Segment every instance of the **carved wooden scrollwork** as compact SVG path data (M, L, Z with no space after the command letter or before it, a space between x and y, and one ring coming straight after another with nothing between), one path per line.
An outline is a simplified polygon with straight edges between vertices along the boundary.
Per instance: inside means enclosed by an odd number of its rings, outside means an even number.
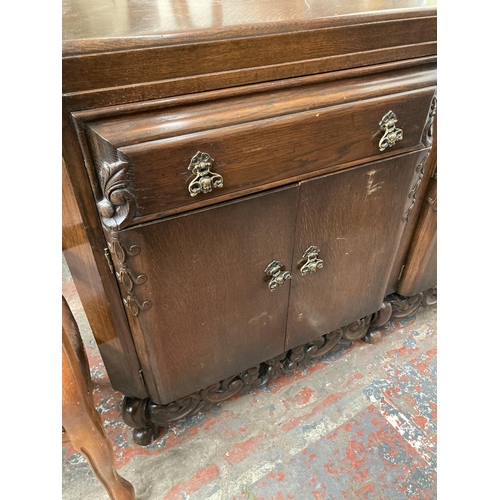
M427 203L432 207L434 211L437 211L437 166L436 169L432 177L432 178L436 183L436 185L432 186L432 194L427 199Z
M424 174L424 167L428 157L430 153L428 152L420 163L416 166L417 179L414 185L408 195L411 201L403 217L403 222L408 222L410 214L415 204L416 198L417 193L422 181Z
M433 130L435 116L437 112L437 97L435 94L432 99L427 120L423 132L422 141L425 146L431 146L433 141L434 129Z
M158 426L166 426L183 418L191 416L208 409L239 394L243 394L266 385L269 381L283 373L289 373L306 366L316 359L351 345L353 341L361 339L368 343L374 343L381 340L382 334L380 327L394 319L401 319L414 313L423 305L434 305L437 301L437 290L436 287L411 297L404 297L394 293L387 297L378 311L309 342L291 349L271 359L231 377L170 403L162 405L155 404L148 399L125 398L122 411L125 423L134 428L134 441L141 445L148 445L158 434Z
M137 203L130 184L129 164L124 161L118 161L114 163L103 162L98 168L98 173L102 191L103 198L97 205L103 223L106 228L113 230L117 230L122 229L128 225L134 217L137 207Z
M151 309L152 304L150 300L143 301L139 300L135 294L134 289L135 285L143 285L147 280L147 276L143 274L137 275L127 266L127 256L137 256L140 252L140 246L134 245L127 248L120 240L116 232L111 233L111 241L107 242L109 249L114 260L117 264L115 274L126 295L123 301L125 305L135 317L141 311Z
M423 293L422 305L427 306L433 306L437 304L437 287L434 287L424 292Z

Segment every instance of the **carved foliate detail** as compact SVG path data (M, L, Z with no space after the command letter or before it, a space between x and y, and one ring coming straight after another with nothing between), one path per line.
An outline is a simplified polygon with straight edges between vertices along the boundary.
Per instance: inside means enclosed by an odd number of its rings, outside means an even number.
M103 162L98 169L99 178L103 195L103 199L97 203L97 207L102 219L102 223L109 229L114 230L124 229L130 223L134 217L136 211L137 203L130 184L129 163L122 161L118 161L114 163Z
M424 292L423 293L422 305L427 306L433 306L437 304L437 287L434 287Z
M409 297L402 296L396 293L390 295L387 299L391 303L393 311L391 316L391 320L404 318L414 313L422 306L431 306L437 304L437 287L432 288Z
M123 300L124 304L134 316L138 316L140 311L151 309L152 304L150 300L142 301L136 297L134 290L135 285L143 285L147 280L147 276L143 274L136 275L127 265L127 256L137 256L140 252L140 246L133 245L127 248L118 237L117 233L111 233L111 241L107 243L115 262L115 274L126 296Z
M403 217L403 222L408 222L411 213L414 207L417 193L422 181L424 174L424 167L428 157L430 153L427 153L422 161L416 166L417 179L414 185L408 195L408 198L410 198L410 204L405 213Z
M424 128L422 140L423 144L427 146L431 146L433 141L434 129L434 122L435 116L437 112L437 97L435 94L432 99L427 120Z
M434 211L437 211L437 191L436 194L427 198L427 203L432 207ZM437 182L437 168L432 178Z

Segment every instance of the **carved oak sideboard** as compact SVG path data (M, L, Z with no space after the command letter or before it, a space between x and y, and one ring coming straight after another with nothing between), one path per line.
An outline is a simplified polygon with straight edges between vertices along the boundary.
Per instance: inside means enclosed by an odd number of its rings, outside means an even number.
M436 8L415 0L327 2L236 2L147 1L120 6L70 0L63 3L63 250L114 389L124 393L123 416L139 444L149 444L161 426L262 385L281 372L292 370L362 337L369 342L380 340L379 326L436 300L436 147L434 125L436 110Z

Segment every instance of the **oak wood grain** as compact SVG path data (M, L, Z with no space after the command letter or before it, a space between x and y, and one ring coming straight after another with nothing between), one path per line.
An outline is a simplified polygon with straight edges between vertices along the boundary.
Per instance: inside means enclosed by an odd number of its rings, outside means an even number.
M327 83L304 86L298 94L296 88L279 90L274 93L228 99L146 113L133 118L127 116L89 123L88 135L94 162L98 168L104 161L113 162L119 156L130 165L130 186L138 203L133 223L139 223L177 212L211 204L238 196L248 188L289 182L294 177L380 154L378 143L382 135L379 120L391 109L399 118L398 126L404 130L404 138L388 151L392 154L419 145L426 119L436 77L434 67L419 72L401 71L370 79L364 78L350 80L337 85ZM224 188L194 197L190 196L187 186L194 176L187 168L197 151L208 153L215 159L213 171L224 177ZM101 199L98 191L95 199ZM385 95L391 91L398 93Z
M140 2L108 3L97 0L63 0L63 42L64 54L97 52L192 42L194 40L207 41L230 37L259 36L308 29L364 23L369 21L428 16L436 12L436 1L427 1L425 7L420 0L352 0L348 2L340 0L316 0L310 3L299 0L281 0L270 2L263 0L229 0L206 2L183 0L173 0L162 2L155 0L144 0Z
M408 203L408 197L415 175L415 167L425 154L422 151L372 163L309 181L300 183L300 197L293 257L293 271L287 329L287 349L291 348L334 330L352 321L377 311L381 306L398 246L404 226L403 215ZM311 244L319 248L319 258L323 260L323 268L303 276L298 271L303 262L302 255Z
M296 208L299 188L294 186L215 207L121 231L119 237L127 248L137 244L141 252L129 260L132 271L148 278L140 287L140 299L152 301L151 308L135 316L128 312L150 396L155 403L164 404L258 364L283 352L288 301L289 281L274 291L270 291L265 270L268 264L277 258L289 271L291 263Z

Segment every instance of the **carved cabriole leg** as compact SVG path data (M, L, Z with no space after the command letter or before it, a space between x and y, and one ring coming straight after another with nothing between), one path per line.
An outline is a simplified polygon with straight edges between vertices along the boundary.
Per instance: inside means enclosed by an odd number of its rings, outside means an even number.
M353 341L361 339L368 343L375 343L382 339L382 331L370 329L383 326L391 320L405 317L413 313L422 305L433 305L436 301L436 288L427 291L408 298L393 294L387 297L378 311L307 343L293 348L284 353L247 370L168 404L158 405L148 399L124 398L123 415L125 423L135 429L133 436L136 443L143 446L150 444L159 434L158 426L167 426L183 418L191 416L208 409L219 403L228 400L237 394L245 394L252 390L264 386L272 379L277 377L282 373L290 373L300 368L304 368L312 361L327 354L350 346Z
M65 438L69 440L75 449L84 455L97 478L105 488L111 500L135 500L134 486L116 472L112 446L106 433L100 416L95 407L92 392L93 388L90 375L88 360L78 326L64 296L62 302L62 423L65 433Z

